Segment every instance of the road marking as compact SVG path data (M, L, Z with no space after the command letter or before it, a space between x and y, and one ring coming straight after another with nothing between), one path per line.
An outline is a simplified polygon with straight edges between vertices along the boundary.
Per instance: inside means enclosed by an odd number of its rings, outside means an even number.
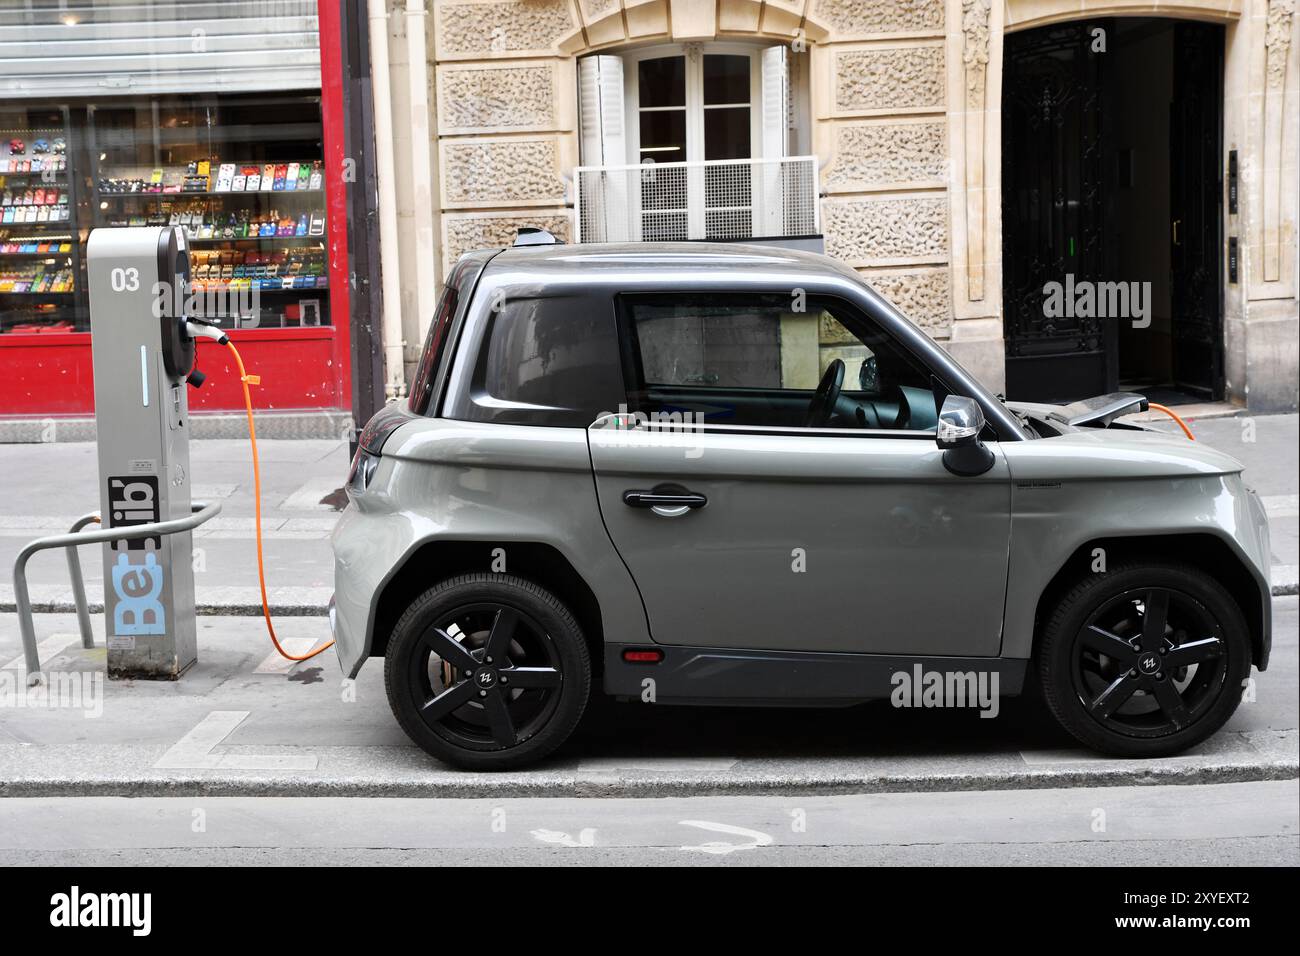
M281 505L282 510L335 511L331 505L321 504L323 498L342 487L345 476L340 475L332 477L319 477L309 480L288 496Z
M54 634L38 643L38 657L43 667L47 667L49 662L56 657L66 648L79 640L79 634ZM0 668L7 671L12 670L25 671L26 667L25 656L21 654Z
M582 772L641 771L668 772L712 772L732 770L738 761L736 758L684 757L637 757L627 756L584 759L579 762L577 770Z
M596 828L583 828L576 839L566 832L541 829L530 830L531 835L540 842L569 847L595 847Z
M200 500L216 498L230 498L239 487L237 483L196 483L191 486L191 495L194 500Z
M251 712L245 711L212 711L165 753L154 765L154 769L287 770L316 770L318 758L313 754L273 755L216 754L211 751L224 741Z
M274 650L262 660L253 674L280 675L287 674L298 661L290 661ZM301 657L305 655L319 643L319 639L314 637L281 639L281 645L287 653L293 656Z
M729 843L721 841L712 841L699 845L690 845L679 847L684 851L702 852L717 855L725 855L736 851L772 845L775 841L772 836L760 831L718 822L696 820L682 820L678 824L708 831L742 837L750 841L746 843Z

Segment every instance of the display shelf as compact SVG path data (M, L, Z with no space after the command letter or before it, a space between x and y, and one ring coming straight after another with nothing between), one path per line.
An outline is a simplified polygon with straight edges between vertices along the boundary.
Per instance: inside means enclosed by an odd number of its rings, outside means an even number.
M71 166L77 143L69 107L31 107L27 116L47 120L23 126L11 123L0 129L0 304L0 339L15 334L42 336L76 328L85 321L79 192Z

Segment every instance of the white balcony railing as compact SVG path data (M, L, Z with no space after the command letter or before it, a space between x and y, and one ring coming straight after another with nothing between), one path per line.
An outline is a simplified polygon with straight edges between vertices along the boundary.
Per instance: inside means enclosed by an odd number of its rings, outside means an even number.
M659 163L618 166L582 166L575 169L577 242L669 241L694 239L731 240L811 236L820 234L818 161L815 155L783 158Z

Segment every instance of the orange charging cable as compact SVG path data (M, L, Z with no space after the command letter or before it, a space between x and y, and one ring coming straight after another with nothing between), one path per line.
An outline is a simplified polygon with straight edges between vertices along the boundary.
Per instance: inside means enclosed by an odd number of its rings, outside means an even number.
M1150 409L1156 410L1164 413L1173 419L1179 426L1189 440L1194 441L1196 440L1193 434L1187 425L1181 417L1171 409L1161 404L1150 402L1148 404Z
M335 641L331 641L303 656L297 656L287 653L278 640L272 623L267 595L264 570L260 472L254 420L249 386L260 384L260 376L247 374L241 357L233 342L227 340L226 344L233 356L238 369L247 413L255 489L255 516L257 563L263 613L270 638L277 652L287 660L299 662L311 659L333 646Z

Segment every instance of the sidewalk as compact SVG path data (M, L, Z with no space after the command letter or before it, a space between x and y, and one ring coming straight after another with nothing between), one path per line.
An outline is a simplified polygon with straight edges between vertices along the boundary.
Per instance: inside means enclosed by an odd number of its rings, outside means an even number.
M965 710L899 710L882 701L850 709L727 709L622 704L594 695L575 737L538 769L477 775L448 768L411 745L390 713L383 685L383 661L369 661L354 684L345 681L332 651L295 666L276 657L259 620L214 616L199 619L199 662L177 682L103 681L102 616L96 616L97 647L81 649L72 615L39 615L36 621L52 688L63 687L58 707L39 697L22 702L21 652L14 614L0 615L0 797L69 796L317 796L386 797L685 796L706 794L932 792L1290 780L1300 775L1297 726L1297 613L1300 597L1275 598L1274 656L1268 673L1256 674L1254 699L1243 703L1225 729L1186 755L1160 760L1117 760L1094 755L1060 732L1039 705L1020 699L1003 700L995 719ZM325 620L305 617L278 621L277 631L299 653L328 638Z
M274 612L281 615L324 614L332 590L333 564L328 540L338 513L321 499L343 486L348 468L348 445L342 441L304 440L259 440L263 488L263 520L267 581ZM190 443L194 500L222 502L222 512L194 534L196 595L201 613L261 614L261 603L257 580L253 488L248 442L237 440L201 440ZM14 601L10 573L19 548L39 536L66 532L76 516L98 510L96 445L89 443L0 445L0 470L16 479L6 482L6 497L0 509L0 611L13 611ZM59 550L34 555L27 569L32 599L38 611L73 610L65 558ZM95 607L102 604L102 563L96 547L81 549L88 599Z

